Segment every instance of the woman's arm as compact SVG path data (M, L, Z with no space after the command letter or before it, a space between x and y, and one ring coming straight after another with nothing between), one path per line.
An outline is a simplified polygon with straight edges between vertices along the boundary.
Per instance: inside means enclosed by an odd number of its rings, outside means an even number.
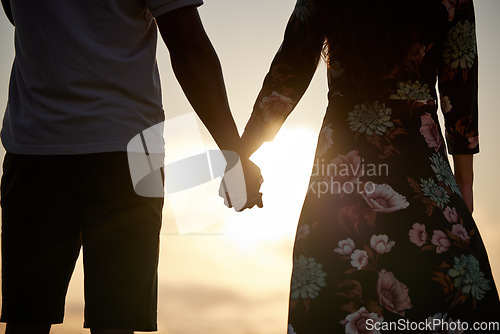
M263 86L254 105L253 111L242 136L244 148L243 157L248 157L262 145L264 141L269 141L273 140L278 131L288 116L296 106L308 87L317 67L323 46L324 38L315 28L317 12L320 10L313 5L317 2L298 0L294 11L291 16L286 28L283 42L273 61L269 71L264 80Z
M449 153L453 155L455 178L465 202L472 213L473 207L473 154L479 153L478 134L478 67L474 7L473 0L466 0L447 3L448 19L444 33L445 41L443 46L442 61L439 71L439 87L442 109L444 114L446 135Z
M473 171L473 155L462 155L458 154L453 156L454 166L454 172L456 181L461 193L464 200L471 213L473 212L473 180L474 176Z

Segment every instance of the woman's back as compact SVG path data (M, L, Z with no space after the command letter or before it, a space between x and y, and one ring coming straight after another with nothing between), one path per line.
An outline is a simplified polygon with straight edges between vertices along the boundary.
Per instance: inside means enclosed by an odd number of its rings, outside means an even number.
M316 17L312 15L311 19L320 22L311 28L324 35L326 42L323 53L330 67L337 68L340 64L345 74L343 78L345 94L356 95L362 99L387 98L392 86L405 79L413 79L433 87L435 83L437 68L441 66L443 46L449 26L448 13L440 0L399 1L395 0L367 1L312 1L311 6L318 6Z

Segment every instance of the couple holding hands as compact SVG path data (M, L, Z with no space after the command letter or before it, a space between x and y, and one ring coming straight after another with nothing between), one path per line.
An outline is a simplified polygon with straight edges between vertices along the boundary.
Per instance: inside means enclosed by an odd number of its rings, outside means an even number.
M67 287L82 246L85 272L85 327L96 333L127 333L156 330L158 251L163 199L142 197L134 193L127 161L127 143L140 132L164 120L158 71L155 60L157 28L169 50L173 70L186 96L222 151L234 151L241 157L248 200L239 210L262 205L260 169L248 159L265 141L271 141L305 92L322 57L328 64L329 102L319 136L316 157L321 172L313 174L299 221L294 247L287 332L291 334L346 333L379 333L394 324L432 322L431 333L448 333L453 324L498 321L500 304L486 251L472 216L472 155L478 153L477 54L473 0L420 0L396 1L298 0L285 31L284 40L265 79L241 139L229 108L220 64L197 12L202 0L118 0L56 1L2 0L7 15L15 27L15 55L1 137L6 150L1 189L2 221L2 321L7 323L6 333L49 333L51 325L62 322ZM446 141L442 135L437 114L439 101L445 120ZM449 166L447 152L454 157L454 173Z

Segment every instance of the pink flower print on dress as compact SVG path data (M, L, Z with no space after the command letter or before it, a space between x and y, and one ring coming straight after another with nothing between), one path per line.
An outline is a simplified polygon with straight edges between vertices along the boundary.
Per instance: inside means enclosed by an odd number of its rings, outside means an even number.
M473 149L477 147L479 143L479 139L478 136L476 136L468 138L469 145L468 146L469 149Z
M451 22L454 20L455 16L455 9L457 6L457 4L460 4L465 2L469 0L443 0L442 3L446 8L448 12L448 21Z
M321 130L319 137L317 151L317 156L320 157L324 155L327 151L333 144L332 136L333 132L332 128L331 130L331 125L327 126Z
M453 107L450 100L448 96L446 96L441 99L441 108L443 112L445 114L451 111Z
M452 228L452 233L458 237L462 240L465 241L469 239L470 239L469 235L463 226L459 224L455 224Z
M448 12L448 21L450 22L454 20L456 4L458 2L455 0L443 0L442 2L443 4L446 8Z
M434 230L434 232L431 241L436 247L437 245L436 252L439 254L445 252L450 248L451 244L451 243L444 232L439 230Z
M338 242L339 247L338 247L335 249L334 250L335 252L340 254L341 255L351 255L355 247L354 241L350 238L345 239L347 240L342 240Z
M296 235L296 241L299 241L303 239L308 236L310 232L310 228L308 224L304 224L299 226Z
M421 120L422 124L420 130L420 132L425 139L429 148L435 148L436 152L438 151L441 145L441 136L440 131L437 125L434 121L432 117L429 113L425 113L425 114L421 116Z
M406 209L409 205L405 197L393 190L393 188L386 184L376 185L372 184L373 187L372 192L363 192L362 194L367 203L373 211L377 212L388 213L394 212L399 210Z
M330 161L326 169L324 178L325 182L332 184L331 194L335 195L344 193L344 191L348 192L352 188L353 192L357 181L363 174L363 169L361 165L361 159L357 150L353 150L345 155L339 155Z
M351 255L351 265L359 270L360 270L365 266L368 264L368 256L365 250L355 250Z
M370 246L379 254L381 254L388 253L392 248L395 244L395 241L389 241L387 235L373 235L370 240Z
M456 208L450 208L449 206L445 208L444 212L443 212L446 219L451 223L457 223L459 218Z
M410 241L415 244L419 247L423 246L426 243L428 236L427 232L425 230L425 225L417 223L416 223L412 225L412 230L409 231Z
M380 271L377 284L377 292L380 304L386 309L391 312L404 316L404 310L412 308L412 305L409 296L407 286L402 283L394 277L394 274L384 269Z
M357 311L346 316L346 318L340 322L343 325L345 325L345 334L380 334L381 331L375 330L375 326L370 326L374 328L370 330L367 329L367 319L370 319L372 324L379 323L383 322L383 318L376 313L372 312L370 313L364 306Z
M264 120L266 122L283 121L291 112L293 108L293 100L278 93L274 91L270 96L264 97L260 103L259 102L259 107L263 110Z

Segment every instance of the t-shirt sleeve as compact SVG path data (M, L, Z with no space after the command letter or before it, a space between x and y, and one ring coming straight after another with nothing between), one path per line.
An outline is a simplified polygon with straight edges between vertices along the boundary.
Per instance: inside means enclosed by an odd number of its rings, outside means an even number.
M146 0L146 4L152 13L155 18L166 13L183 7L192 5L199 6L203 5L203 0Z

